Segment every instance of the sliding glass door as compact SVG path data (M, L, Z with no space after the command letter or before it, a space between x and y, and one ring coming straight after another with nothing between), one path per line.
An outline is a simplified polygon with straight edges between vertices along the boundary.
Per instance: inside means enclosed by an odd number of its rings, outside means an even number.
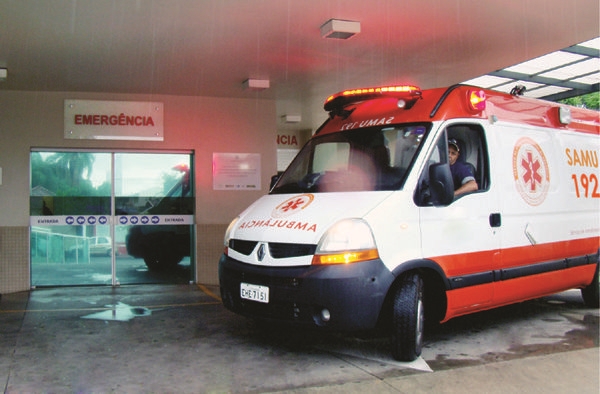
M31 286L92 285L110 285L144 283L187 283L193 280L194 240L194 217L193 156L191 152L179 153L150 153L63 151L31 151L30 230Z

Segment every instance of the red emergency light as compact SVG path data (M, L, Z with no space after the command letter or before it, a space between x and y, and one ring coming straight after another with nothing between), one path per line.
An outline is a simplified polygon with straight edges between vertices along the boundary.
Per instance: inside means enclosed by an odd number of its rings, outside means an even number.
M329 111L338 108L353 102L376 98L385 96L390 97L417 98L421 96L421 91L419 87L408 85L399 85L397 86L388 86L364 88L347 90L338 93L328 97L324 105L324 110Z
M486 96L484 90L469 90L468 93L469 107L472 111L476 112L480 112L486 109Z

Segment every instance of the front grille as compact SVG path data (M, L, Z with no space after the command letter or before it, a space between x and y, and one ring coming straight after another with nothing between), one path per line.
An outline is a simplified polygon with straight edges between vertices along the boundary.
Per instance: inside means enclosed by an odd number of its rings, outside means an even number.
M258 242L254 241L241 240L237 239L231 239L229 242L229 248L235 251L245 255L250 255Z
M275 259L295 257L305 256L314 254L316 250L316 245L310 244L284 243L268 243L269 251L270 255ZM229 248L244 255L250 255L258 243L257 241L253 241L234 239L229 240Z
M316 250L316 245L308 244L282 243L269 243L269 249L270 255L274 258L284 258L305 256L314 254Z

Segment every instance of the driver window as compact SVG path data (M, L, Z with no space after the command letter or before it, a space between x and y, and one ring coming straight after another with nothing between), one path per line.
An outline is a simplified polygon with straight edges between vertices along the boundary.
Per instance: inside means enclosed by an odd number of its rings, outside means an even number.
M432 182L430 179L430 171L435 167L446 167L448 187L451 187L448 182L451 182L448 160L447 136L445 131L437 139L434 146L427 159L426 164L420 177L417 189L414 196L415 203L420 206L425 206L440 205L440 201L437 200L435 196L436 194L432 188L433 187ZM446 192L451 194L452 190L451 189Z
M428 162L428 166L431 166L433 164L444 163L448 163L448 152L447 145L446 141L447 141L446 133L444 132L437 140L433 150L430 155Z
M438 165L447 165L450 170L451 180L454 191L454 199L472 193L487 190L490 182L489 175L489 161L484 131L480 125L463 123L449 125L439 137L428 157L427 164L423 170L415 196L415 202L421 206L434 204L430 186L430 169Z
M468 168L468 172L472 175L477 187L469 192L485 190L489 187L489 161L487 151L487 146L484 131L480 125L474 124L454 124L447 127L447 138L450 143L448 148L459 152L456 160L460 166Z

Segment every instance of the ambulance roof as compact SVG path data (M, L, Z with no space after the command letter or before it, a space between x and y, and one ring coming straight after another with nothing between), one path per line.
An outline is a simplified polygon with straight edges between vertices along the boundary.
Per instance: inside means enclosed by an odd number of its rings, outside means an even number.
M455 85L451 87L422 90L413 86L400 86L349 90L330 96L325 103L325 109L331 116L316 133L320 134L331 133L351 128L389 124L436 121L460 118L488 119L492 122L503 121L595 134L600 134L600 116L599 112L521 96L465 85Z

